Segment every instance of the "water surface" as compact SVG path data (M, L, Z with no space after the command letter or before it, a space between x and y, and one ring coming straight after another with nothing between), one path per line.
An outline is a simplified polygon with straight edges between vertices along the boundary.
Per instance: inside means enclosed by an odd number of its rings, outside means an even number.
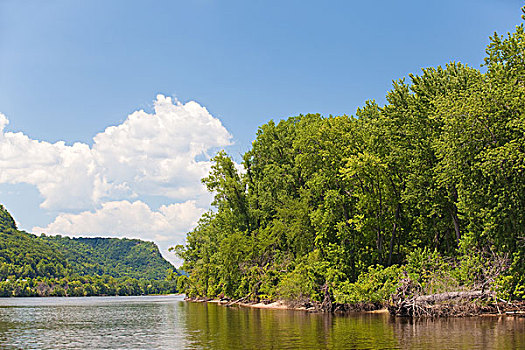
M226 307L213 304L183 302L182 296L144 296L140 297L40 298L20 298L0 299L0 348L4 349L299 349L525 349L525 318L483 317L413 321L406 319L392 318L387 314L355 314L344 316L313 314L296 311Z

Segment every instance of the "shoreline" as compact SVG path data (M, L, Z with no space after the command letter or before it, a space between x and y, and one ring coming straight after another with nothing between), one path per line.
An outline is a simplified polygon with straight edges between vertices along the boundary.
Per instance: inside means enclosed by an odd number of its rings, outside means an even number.
M197 297L186 297L184 301L199 303L205 303L216 304L227 307L234 307L232 306L260 309L283 310L301 311L311 313L326 313L326 311L321 310L318 306L310 304L299 304L296 306L283 300L279 300L268 303L258 302L253 302L233 301L226 299L216 299ZM357 312L368 313L389 313L387 307L377 304L371 304L339 305L331 312L335 314L341 314Z
M282 310L300 311L310 313L329 313L341 315L355 313L388 314L393 317L406 318L425 318L470 317L488 316L492 317L496 316L515 317L525 318L525 301L513 303L513 304L500 303L481 306L475 303L469 304L464 304L458 307L451 304L435 305L434 308L441 310L435 314L426 316L397 315L392 312L388 305L380 304L337 304L332 311L327 311L323 310L317 305L307 304L300 304L296 306L283 300L274 301L269 303L257 302L232 301L228 299L215 299L198 297L194 298L186 297L184 301L199 303L206 303L215 304L227 307L242 307L259 309Z

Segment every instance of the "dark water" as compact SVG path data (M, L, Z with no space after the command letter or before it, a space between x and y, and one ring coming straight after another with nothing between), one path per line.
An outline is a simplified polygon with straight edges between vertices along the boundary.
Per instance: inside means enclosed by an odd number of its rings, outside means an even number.
M525 349L525 318L486 317L413 321L402 319L394 319L385 314L357 314L346 316L336 316L281 310L268 310L241 308L228 308L213 304L191 303L183 302L181 296L149 296L143 297L42 298L0 299L0 349L35 349Z

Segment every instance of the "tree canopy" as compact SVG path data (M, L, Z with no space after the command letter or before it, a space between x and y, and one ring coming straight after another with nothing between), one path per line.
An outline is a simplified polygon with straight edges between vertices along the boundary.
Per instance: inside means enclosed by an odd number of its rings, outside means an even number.
M393 267L416 261L415 252L438 259L433 254L462 263L476 251L479 257L506 255L512 263L502 284L509 294L518 297L525 286L525 28L521 25L506 36L493 35L487 48L483 71L454 61L443 67L422 69L420 74L396 81L386 96L387 103L381 107L373 100L367 101L354 117L345 115L324 117L317 114L301 115L277 122L270 121L260 127L250 150L244 154L241 171L223 150L214 157L211 173L202 181L214 196L215 210L204 214L197 227L187 235L187 244L175 248L184 261L186 292L195 296L268 299L282 298L319 300L326 289L346 300L349 285L363 278L374 266Z

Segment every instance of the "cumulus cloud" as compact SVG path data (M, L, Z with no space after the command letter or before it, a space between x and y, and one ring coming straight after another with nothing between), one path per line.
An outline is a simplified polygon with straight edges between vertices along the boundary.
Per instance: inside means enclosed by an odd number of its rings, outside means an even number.
M80 237L101 237L134 238L153 241L158 245L163 256L177 266L182 263L174 253L169 251L170 247L183 242L186 233L195 227L205 209L198 207L195 200L161 206L157 211L151 210L147 204L139 200L132 202L125 200L123 201L112 201L103 203L100 208L94 211L85 211L77 214L63 213L57 216L54 221L45 227L33 227L31 232L57 234Z
M77 142L72 146L66 146L64 142L58 142L54 144L33 140L21 133L4 132L4 128L8 123L8 119L0 113L0 183L27 183L36 185L39 191L45 199L41 206L48 208L62 204L66 207L87 206L92 199L95 164L89 146Z
M192 229L196 224L200 216L204 213L204 209L197 207L194 200L162 206L156 211L151 210L147 204L139 200L132 202L125 200L123 201L112 201L103 203L100 208L94 211L85 211L77 214L65 213L61 214L51 223L45 227L33 227L32 232L51 232L64 234L72 236L93 237L105 236L110 237L116 237L137 238L157 241L182 241L185 233Z
M208 153L231 144L231 136L218 119L213 117L206 109L193 101L184 104L159 94L154 104L154 113L147 113L142 110L132 113L122 124L109 127L94 137L92 146L78 142L70 146L63 142L51 143L31 139L22 133L4 132L8 119L0 113L0 183L26 183L35 185L43 197L42 207L58 211L92 209L107 201L139 198L144 195L164 196L175 201L197 199L202 204L209 199L200 181L207 173L210 167Z
M24 183L35 185L43 199L40 206L48 211L58 214L51 224L33 227L32 231L36 233L61 234L73 236L102 236L136 238L156 241L164 256L173 262L181 262L168 252L168 247L182 242L185 233L192 229L209 204L210 196L200 181L208 172L211 166L210 157L217 150L231 144L232 137L225 127L202 106L192 101L183 104L169 97L158 95L151 114L140 110L129 115L123 123L108 127L102 132L94 136L92 145L81 143L69 145L62 141L53 143L33 139L20 132L9 132L5 130L10 120L0 112L0 182L9 184ZM153 211L146 198L155 198L156 204L165 203Z

